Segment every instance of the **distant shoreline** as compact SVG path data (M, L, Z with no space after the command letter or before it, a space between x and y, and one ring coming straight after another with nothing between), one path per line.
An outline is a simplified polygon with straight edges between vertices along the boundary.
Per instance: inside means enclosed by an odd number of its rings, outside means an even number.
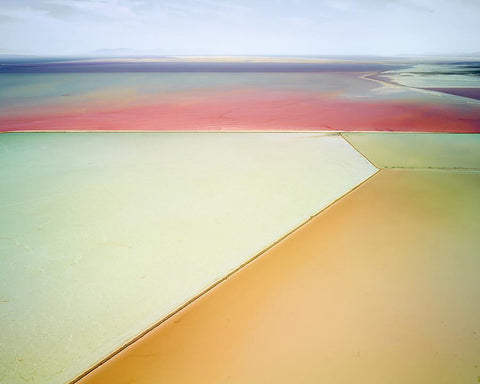
M174 72L240 72L283 73L334 72L377 72L404 68L406 65L384 63L362 62L320 62L316 63L308 62L204 62L169 61L159 62L142 61L138 62L124 61L88 61L60 62L32 62L0 64L0 73L111 73Z

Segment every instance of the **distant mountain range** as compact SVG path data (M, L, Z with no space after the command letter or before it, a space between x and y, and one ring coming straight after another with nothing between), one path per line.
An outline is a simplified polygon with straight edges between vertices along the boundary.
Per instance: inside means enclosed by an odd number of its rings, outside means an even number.
M138 50L126 48L116 48L112 49L101 49L92 51L80 56L108 57L128 57L149 56L164 56L167 54L158 49L142 50Z

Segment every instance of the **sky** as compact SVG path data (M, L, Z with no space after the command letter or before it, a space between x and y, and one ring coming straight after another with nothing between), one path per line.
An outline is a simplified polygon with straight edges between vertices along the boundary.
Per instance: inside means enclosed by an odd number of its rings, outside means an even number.
M345 55L460 54L480 52L480 0L94 0L0 0L0 54L73 55L87 54L95 51L112 50L142 54L203 55Z

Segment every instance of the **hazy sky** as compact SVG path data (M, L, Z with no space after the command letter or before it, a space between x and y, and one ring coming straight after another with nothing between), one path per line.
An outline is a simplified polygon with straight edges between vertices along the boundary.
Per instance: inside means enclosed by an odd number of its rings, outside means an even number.
M0 53L79 54L101 49L127 48L142 51L152 50L160 54L372 54L386 55L410 53L415 54L480 52L480 0L222 0L0 0Z

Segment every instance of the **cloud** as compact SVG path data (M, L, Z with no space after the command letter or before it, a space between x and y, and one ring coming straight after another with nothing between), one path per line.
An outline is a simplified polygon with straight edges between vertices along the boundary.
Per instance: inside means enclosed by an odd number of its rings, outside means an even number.
M236 4L232 2L228 2L215 0L193 0L194 3L196 3L201 6L209 7L213 7L219 9L223 9L227 11L241 12L245 12L250 13L248 12L253 12L253 8L252 7L248 7L243 4Z
M298 27L307 28L311 27L315 27L318 23L319 22L315 22L311 19L306 17L287 17L283 19L286 21L286 22Z
M135 8L142 5L143 1L133 0L44 0L43 5L48 9L49 5L58 6L70 9L72 14L79 13L91 13L100 16L113 19L118 18L131 18L136 19L139 15L135 12Z
M12 20L17 20L21 21L22 20L26 21L39 20L44 20L49 18L48 12L41 9L37 9L29 7L16 7L14 8L0 8L0 16Z
M228 19L237 19L244 16L245 14L254 12L252 8L230 2L225 2L213 0L198 0L182 1L169 0L165 1L150 1L151 9L155 12L166 13L186 17L198 18L209 17Z
M190 3L186 2L182 3L175 1L162 1L157 7L167 12L172 12L184 16L218 16L222 17L227 15L228 11L223 8L210 5L206 6L202 4L196 4L196 2Z
M323 3L326 7L336 10L344 12L349 12L353 11L356 7L355 2L354 2L347 0L324 0Z

